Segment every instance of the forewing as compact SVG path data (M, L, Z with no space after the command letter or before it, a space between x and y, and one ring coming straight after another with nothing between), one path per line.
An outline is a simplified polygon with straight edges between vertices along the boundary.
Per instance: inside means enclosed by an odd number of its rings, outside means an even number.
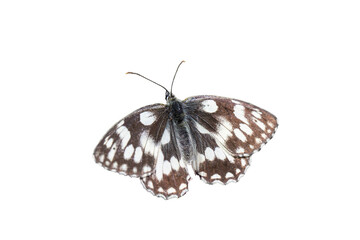
M154 104L139 109L130 114L113 126L104 136L95 149L94 154L96 162L100 164L105 168L109 170L136 177L144 177L150 174L154 171L155 163L154 156L158 150L159 145L158 144L162 136L168 119L168 115L164 104Z
M199 132L211 135L215 140L220 145L233 156L246 157L251 155L255 152L260 150L263 145L273 136L278 126L276 117L267 111L249 103L234 99L215 96L204 96L192 97L184 100L186 111L190 119L194 121L195 126Z
M155 169L154 173L146 177L141 178L141 181L144 187L155 196L161 197L166 199L180 197L184 195L188 190L188 182L190 178L187 172L186 166L184 162L181 158L181 155L176 143L175 135L172 123L171 121L168 121L155 155L156 163Z

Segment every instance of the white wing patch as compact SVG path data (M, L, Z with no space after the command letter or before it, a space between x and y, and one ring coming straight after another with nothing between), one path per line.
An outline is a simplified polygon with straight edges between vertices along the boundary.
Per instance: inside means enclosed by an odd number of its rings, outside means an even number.
M213 113L217 111L218 107L215 101L213 100L206 100L202 102L203 107L203 111L207 112L208 113Z
M215 155L213 150L209 147L208 146L205 150L205 156L207 160L212 161L215 159Z
M134 148L132 144L130 145L125 148L124 155L124 159L128 160L129 159L131 158L134 152Z
M172 156L170 160L171 165L172 169L175 169L173 170L178 171L180 166L179 163L178 159L176 157Z
M235 105L234 108L234 114L238 119L247 124L249 124L248 120L245 116L245 110L244 106L240 105Z
M164 131L164 133L161 140L161 144L165 145L166 144L170 142L170 136L169 127L167 126Z
M140 115L140 121L143 125L148 126L152 124L153 124L156 119L155 115L151 112L145 111L147 112L142 112Z
M140 163L142 158L143 152L141 147L137 147L135 151L134 158L134 162L136 163Z
M242 131L239 131L241 130L237 128L235 129L234 130L235 136L241 140L241 141L245 143L247 140L247 138Z
M163 176L163 168L164 156L161 150L159 149L158 155L156 159L156 164L155 171L156 177L158 181L161 181Z

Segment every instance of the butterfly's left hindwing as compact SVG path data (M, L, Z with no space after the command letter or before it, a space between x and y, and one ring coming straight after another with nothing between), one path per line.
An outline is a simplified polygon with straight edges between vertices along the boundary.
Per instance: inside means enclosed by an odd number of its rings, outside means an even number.
M160 142L159 147L155 155L156 161L155 170L153 174L140 179L145 188L154 195L161 197L165 199L180 197L184 195L188 190L188 182L190 178L188 174L186 165L183 159L181 159L181 155L179 150L177 147L177 142L175 138L173 126L172 122L168 120L168 122Z
M151 174L154 170L155 166L155 160L154 156L158 148L158 144L160 141L164 131L168 118L165 105L161 104L155 104L141 108L130 114L116 124L107 132L94 151L95 161L100 164L105 168L109 170L136 177L144 177Z

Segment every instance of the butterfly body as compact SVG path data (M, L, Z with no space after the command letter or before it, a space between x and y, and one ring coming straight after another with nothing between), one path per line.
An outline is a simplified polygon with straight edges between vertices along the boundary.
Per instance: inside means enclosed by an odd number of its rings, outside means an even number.
M169 117L169 124L171 125L170 129L174 129L175 138L176 140L181 157L188 162L195 158L194 149L194 142L191 136L191 132L190 132L188 124L188 120L184 108L186 108L185 104L177 99L173 96L167 100L167 106L170 112Z

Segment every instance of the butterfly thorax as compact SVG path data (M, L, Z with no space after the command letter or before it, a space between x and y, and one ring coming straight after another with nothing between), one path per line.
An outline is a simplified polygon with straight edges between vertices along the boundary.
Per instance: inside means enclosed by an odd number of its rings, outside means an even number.
M188 161L190 161L196 157L194 151L195 147L194 142L191 136L188 124L186 120L186 112L184 109L184 103L180 101L174 97L170 97L167 102L171 123L173 127L180 150L182 157Z
M168 99L168 103L170 114L171 119L178 125L182 124L183 122L185 117L185 113L183 109L183 103L178 100L175 97Z

